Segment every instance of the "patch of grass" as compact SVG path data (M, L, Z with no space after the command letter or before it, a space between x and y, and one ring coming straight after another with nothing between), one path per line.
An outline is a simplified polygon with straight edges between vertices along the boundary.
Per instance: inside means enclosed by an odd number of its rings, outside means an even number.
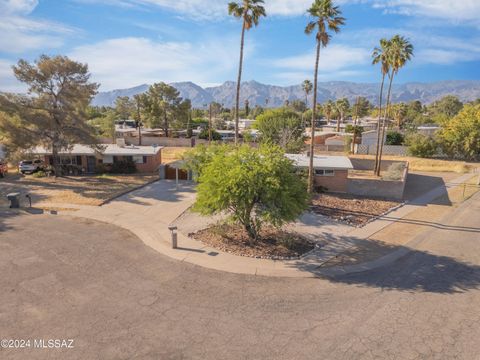
M403 175L405 168L405 164L403 163L395 163L391 165L390 165L387 171L384 173L382 178L385 180L396 181L402 180Z

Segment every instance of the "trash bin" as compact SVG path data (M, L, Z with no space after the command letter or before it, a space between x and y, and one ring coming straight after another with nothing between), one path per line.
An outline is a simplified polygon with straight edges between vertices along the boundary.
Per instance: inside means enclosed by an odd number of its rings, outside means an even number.
M165 164L161 164L158 169L159 173L159 179L162 180L166 179L166 166Z
M10 208L19 208L20 206L20 193L9 193L11 194L7 194L7 198L10 202Z

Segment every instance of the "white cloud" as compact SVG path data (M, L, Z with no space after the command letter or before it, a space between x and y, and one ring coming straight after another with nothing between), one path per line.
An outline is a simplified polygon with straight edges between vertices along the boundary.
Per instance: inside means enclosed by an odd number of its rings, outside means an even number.
M3 52L10 53L20 53L31 50L46 49L57 48L63 44L65 36L72 34L75 30L71 28L55 22L32 18L30 14L38 4L38 0L0 0L0 32L2 35L0 38L0 48Z
M370 60L370 56L369 51L363 48L359 48L342 45L332 45L327 48L323 48L320 56L321 68L324 71L334 72L361 65L367 64ZM314 51L309 53L275 60L272 63L275 67L294 70L309 70L313 68L315 57Z
M480 16L480 1L476 0L367 0L370 2L376 7L389 11L414 16L423 16L448 20L462 24L466 21L475 24L480 24L479 20Z
M103 90L122 88L160 81L170 82L179 81L192 81L199 84L204 84L214 82L220 82L230 77L237 66L238 39L225 37L210 40L204 43L176 42L159 42L144 38L130 37L107 40L89 45L79 46L68 55L75 60L88 63L94 81L101 83ZM252 51L253 42L251 40L246 49L246 57L248 58Z

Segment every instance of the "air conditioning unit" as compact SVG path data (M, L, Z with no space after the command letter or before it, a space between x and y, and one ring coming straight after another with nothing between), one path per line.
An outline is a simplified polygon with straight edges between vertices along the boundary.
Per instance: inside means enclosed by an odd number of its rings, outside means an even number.
M116 141L117 146L122 147L122 148L126 146L126 144L125 139L121 138L117 138Z

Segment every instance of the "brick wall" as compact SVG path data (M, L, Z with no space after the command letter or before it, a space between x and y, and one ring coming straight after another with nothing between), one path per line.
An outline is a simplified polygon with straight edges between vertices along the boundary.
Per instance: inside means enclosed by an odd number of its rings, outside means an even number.
M348 186L348 170L335 170L335 176L315 176L315 186L321 186L326 188L330 192L340 192L344 193L347 192Z
M146 158L147 162L143 164L136 164L137 171L140 173L153 173L157 171L162 162L161 151L162 150L160 150L157 155L152 155L146 156Z

